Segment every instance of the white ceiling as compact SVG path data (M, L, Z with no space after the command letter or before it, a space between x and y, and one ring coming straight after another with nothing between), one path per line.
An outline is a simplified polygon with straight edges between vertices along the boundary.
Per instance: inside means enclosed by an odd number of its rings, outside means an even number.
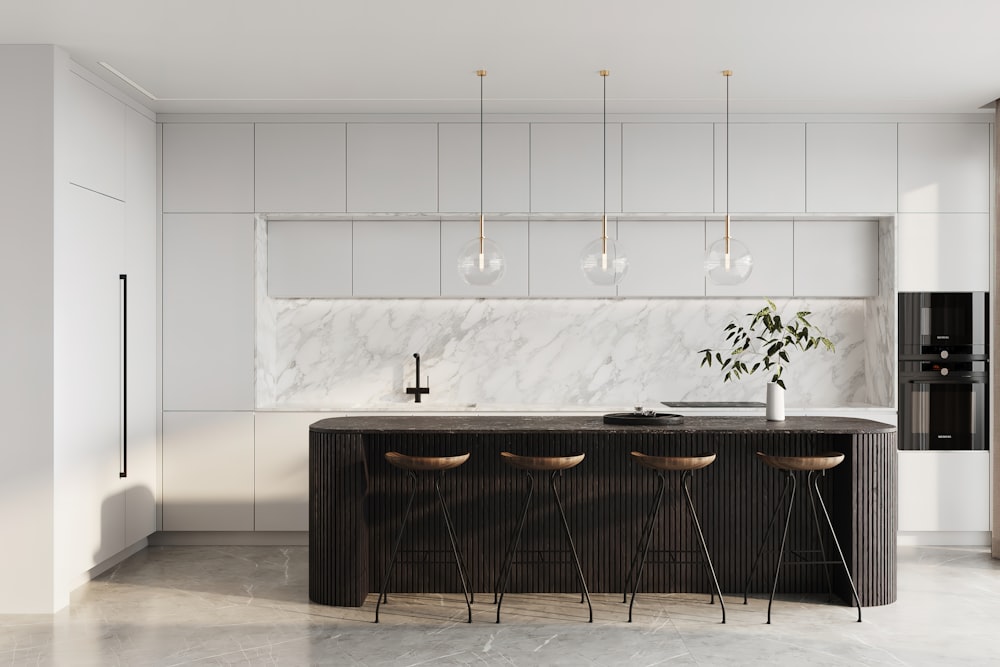
M97 63L106 62L156 96L156 101L129 92L158 112L227 112L238 111L383 113L478 112L479 88L475 70L485 66L487 112L600 112L601 68L611 69L607 90L609 112L687 113L721 111L725 88L721 69L735 70L731 83L732 112L856 112L860 113L975 112L1000 96L1000 0L357 0L0 0L0 43L55 43L65 48L73 59L124 89L129 88Z

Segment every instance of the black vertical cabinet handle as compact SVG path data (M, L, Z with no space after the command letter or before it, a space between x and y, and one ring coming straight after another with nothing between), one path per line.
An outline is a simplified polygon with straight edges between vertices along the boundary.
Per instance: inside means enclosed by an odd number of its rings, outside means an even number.
M121 395L120 415L121 425L121 466L119 472L119 478L127 478L127 274L119 274L121 298Z

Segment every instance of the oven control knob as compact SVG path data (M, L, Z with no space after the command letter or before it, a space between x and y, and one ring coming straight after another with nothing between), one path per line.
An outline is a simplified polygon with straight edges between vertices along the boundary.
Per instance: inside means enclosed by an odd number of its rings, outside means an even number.
M947 368L942 368L940 372L942 376L947 376L949 372L949 369Z
M943 359L947 359L949 356L949 352L946 350L942 350L940 353L940 357Z

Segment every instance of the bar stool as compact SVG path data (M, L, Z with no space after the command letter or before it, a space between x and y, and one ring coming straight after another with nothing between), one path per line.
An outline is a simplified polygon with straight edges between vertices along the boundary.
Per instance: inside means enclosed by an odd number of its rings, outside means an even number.
M507 547L499 575L494 587L494 601L497 605L497 615L496 622L500 623L500 612L504 594L509 583L513 562L524 527L534 488L533 472L548 472L550 484L557 506L562 526L569 544L573 564L576 570L582 590L581 603L586 600L589 611L589 622L593 622L593 614L590 596L562 503L558 493L556 479L561 477L563 471L574 467L584 460L585 454L563 457L543 457L521 456L505 451L500 454L506 463L514 467L525 471L528 484L528 489L517 526Z
M722 623L726 622L724 602L716 574L690 493L690 482L694 471L710 466L717 458L717 454L704 454L696 456L654 456L632 451L631 455L635 461L644 467L657 472L658 486L652 503L647 513L643 528L626 577L624 587L623 604L627 599L630 581L632 584L632 593L629 605L629 622L632 622L632 611L639 583L646 561L653 532L664 494L666 472L681 472L681 488L691 522L699 540L702 559L695 561L657 561L683 564L702 563L711 579L712 586L711 601L718 595L722 612ZM680 553L682 550L666 550L659 553Z
M469 453L456 456L433 457L408 456L391 450L384 455L387 462L396 467L406 471L410 482L410 493L400 527L381 586L375 612L375 623L379 622L379 609L383 601L387 601L386 591L392 571L397 561L399 549L412 508L417 489L417 473L428 473L434 477L433 485L451 545L466 601L468 612L468 622L472 623L471 606L473 599L469 589L470 580L466 564L459 549L453 523L446 503L440 487L445 471L455 468L465 463L470 457Z
M789 500L768 606L767 624L771 623L771 611L779 574L786 551L786 541L796 493L796 473L807 472L806 481L813 520L820 549L804 550L788 550L789 555L821 554L823 560L800 560L790 564L799 565L824 565L829 589L832 596L832 584L828 565L840 564L843 568L858 608L857 622L861 622L861 607L858 594L833 527L829 514L818 487L818 480L829 470L840 464L846 458L843 453L827 452L812 456L771 456L758 451L757 455L770 467L782 472L785 477L785 485L769 521L763 540L751 567L744 589L744 604L747 604L747 595L751 579L756 569L786 494ZM818 513L816 507L818 503L840 560L828 560Z

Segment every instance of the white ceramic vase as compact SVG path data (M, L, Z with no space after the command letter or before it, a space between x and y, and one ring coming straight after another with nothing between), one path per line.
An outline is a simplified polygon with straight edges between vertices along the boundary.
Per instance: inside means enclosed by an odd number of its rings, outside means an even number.
M785 390L779 385L770 381L767 385L766 402L766 419L769 421L785 421Z

